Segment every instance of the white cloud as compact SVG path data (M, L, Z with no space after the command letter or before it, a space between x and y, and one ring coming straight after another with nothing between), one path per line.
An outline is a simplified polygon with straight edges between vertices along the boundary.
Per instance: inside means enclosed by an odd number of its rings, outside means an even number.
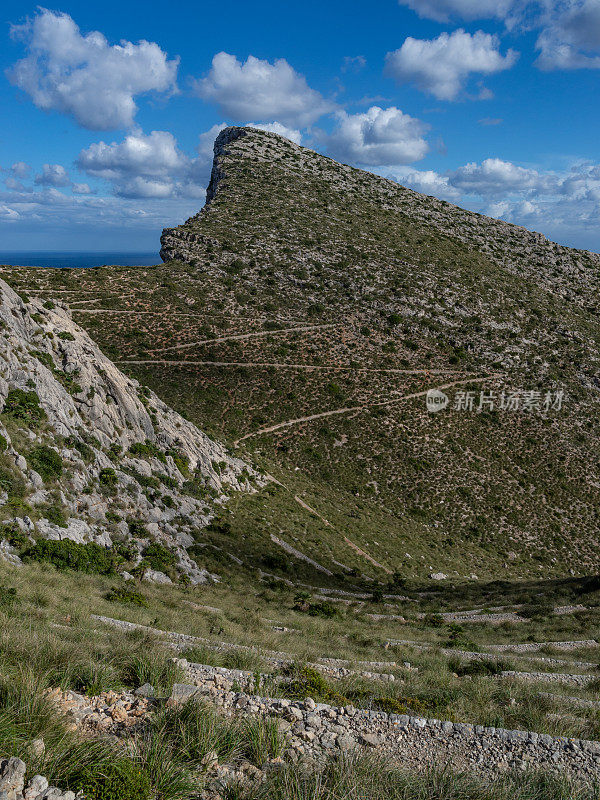
M518 192L540 192L549 190L556 186L556 180L551 175L543 175L533 169L521 167L509 162L496 158L489 158L478 164L473 161L448 174L450 184L468 194L472 193L484 196L491 195L498 196Z
M86 183L72 183L72 193L80 195L88 195L92 193L90 186Z
M135 96L152 91L174 91L178 60L170 60L157 44L143 40L136 44L123 40L119 45L110 45L100 32L94 31L83 36L70 15L41 9L39 13L24 25L11 27L12 37L25 42L28 54L7 72L13 84L28 93L36 106L46 111L56 111L71 116L83 127L94 130L104 130L131 126L137 111Z
M27 163L21 161L13 164L11 168L11 171L14 177L22 179L27 177L31 168Z
M35 180L35 184L45 186L64 187L70 185L71 181L64 167L58 164L44 164L43 169L41 174L36 175Z
M342 63L342 72L358 72L365 67L367 62L365 57L361 55L356 56L345 56Z
M544 70L565 69L600 69L600 2L596 0L567 0L561 3L551 3L547 1L547 9L542 18L544 26L536 42L536 49L541 51L535 65Z
M504 18L514 4L514 0L399 0L400 5L407 6L414 11L421 17L430 19L440 22L446 22L452 18L457 18L470 20L492 18Z
M126 136L121 143L107 144L103 141L91 145L80 153L77 162L80 169L93 176L108 179L117 179L125 175L166 176L180 169L185 164L185 156L178 150L175 138L169 131L152 131L148 136L138 131Z
M181 196L201 197L204 193L204 187L210 174L211 159L203 152L196 158L189 157L179 149L175 137L168 131L153 131L147 135L139 130L128 135L119 143L115 142L108 144L103 141L93 144L81 151L77 160L77 167L87 174L111 182L115 195L130 198L163 198Z
M422 91L430 93L442 100L451 100L455 99L472 73L483 74L491 74L511 68L519 56L514 50L509 50L504 57L499 51L498 37L479 31L471 35L460 28L451 34L443 33L433 40L421 40L408 37L400 49L386 54L386 73L401 83L413 83Z
M461 196L460 191L451 185L447 176L439 174L432 170L417 170L412 168L396 169L386 171L384 176L395 180L403 185L423 194L435 196L435 197L455 202L459 201Z
M297 144L300 144L303 136L299 130L287 127L278 122L264 123L254 123L250 122L245 124L247 126L278 134L287 138Z
M223 116L239 121L250 119L269 120L276 119L285 125L293 127L304 127L311 124L318 118L334 108L333 104L323 98L320 93L310 88L303 76L295 71L285 59L278 59L273 63L250 56L243 64L234 56L224 52L214 55L210 71L205 78L195 81L195 91L201 98L216 103Z
M0 205L0 219L11 222L16 221L19 217L19 213L15 210L5 205Z
M337 126L329 136L323 137L327 150L334 158L364 165L378 166L411 163L424 157L429 148L424 137L429 128L427 124L403 112L394 106L384 109L373 105L367 112L350 115L343 111L339 112Z

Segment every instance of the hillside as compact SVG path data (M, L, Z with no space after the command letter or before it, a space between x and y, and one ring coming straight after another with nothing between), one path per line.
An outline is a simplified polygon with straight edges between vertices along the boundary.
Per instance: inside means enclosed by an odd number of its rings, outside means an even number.
M17 566L22 560L47 562L102 574L122 574L165 584L177 580L192 584L204 583L213 577L190 557L187 549L198 552L206 545L202 532L232 492L253 492L264 482L256 473L164 404L157 396L120 372L102 353L61 304L49 300L24 302L6 283L0 281L0 395L3 409L0 418L0 555Z
M600 506L598 328L600 256L555 245L541 235L460 209L319 155L277 136L250 128L228 128L218 136L206 207L182 226L162 232L162 266L79 270L2 269L1 275L20 292L66 300L75 318L119 367L213 437L234 448L237 456L277 479L255 494L236 493L207 530L204 567L214 572L230 566L232 550L242 571L255 569L290 580L360 587L372 581L442 572L453 578L585 575L600 567ZM449 407L432 415L426 410L425 393L432 388L448 389ZM526 410L498 409L501 392L531 398ZM474 410L454 410L458 392L473 392ZM480 391L495 393L496 407L478 410Z

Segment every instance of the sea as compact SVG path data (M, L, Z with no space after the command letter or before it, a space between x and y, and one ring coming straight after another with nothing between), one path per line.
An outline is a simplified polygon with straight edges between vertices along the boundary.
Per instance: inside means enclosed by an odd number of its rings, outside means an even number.
M152 252L86 251L0 251L0 265L12 265L63 268L82 268L106 265L140 266L153 265L162 263L157 251Z

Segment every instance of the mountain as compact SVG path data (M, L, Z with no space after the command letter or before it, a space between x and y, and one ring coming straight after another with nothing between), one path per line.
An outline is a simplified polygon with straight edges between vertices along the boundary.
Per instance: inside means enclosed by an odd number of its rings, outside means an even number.
M6 283L0 281L0 397L3 410L0 416L0 536L3 557L18 564L21 557L83 567L85 572L129 570L142 579L168 583L175 579L201 584L214 577L196 563L187 551L204 547L202 532L231 493L252 492L262 483L258 475L162 402L153 392L124 375L109 361L61 303L20 298Z
M17 289L41 297L63 297L78 322L125 373L153 389L161 399L273 480L257 492L235 492L205 531L204 569L230 568L232 550L239 570L259 570L286 580L358 585L397 576L424 576L440 572L454 578L582 575L597 571L600 563L599 372L599 255L554 244L537 233L467 211L322 156L274 134L250 128L227 128L218 135L206 207L178 228L166 229L161 237L163 266L69 270L3 269L1 275ZM427 411L426 392L436 389L448 397L448 406L434 413Z

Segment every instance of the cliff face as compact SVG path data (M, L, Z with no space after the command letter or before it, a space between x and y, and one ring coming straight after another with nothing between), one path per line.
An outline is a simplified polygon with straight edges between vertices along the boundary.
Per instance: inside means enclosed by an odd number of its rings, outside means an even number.
M0 431L5 447L0 464L0 513L6 525L1 553L15 561L15 551L9 547L10 526L15 524L31 538L68 539L80 544L93 542L108 548L121 543L131 548L129 562L143 567L143 554L149 543L159 543L171 551L173 571L195 582L204 582L209 575L190 558L185 549L195 543L212 517L215 506L224 503L231 492L251 491L257 474L161 401L152 391L124 375L73 320L66 307L52 301L33 300L25 302L5 283L0 281L0 408ZM158 571L148 568L148 578Z

